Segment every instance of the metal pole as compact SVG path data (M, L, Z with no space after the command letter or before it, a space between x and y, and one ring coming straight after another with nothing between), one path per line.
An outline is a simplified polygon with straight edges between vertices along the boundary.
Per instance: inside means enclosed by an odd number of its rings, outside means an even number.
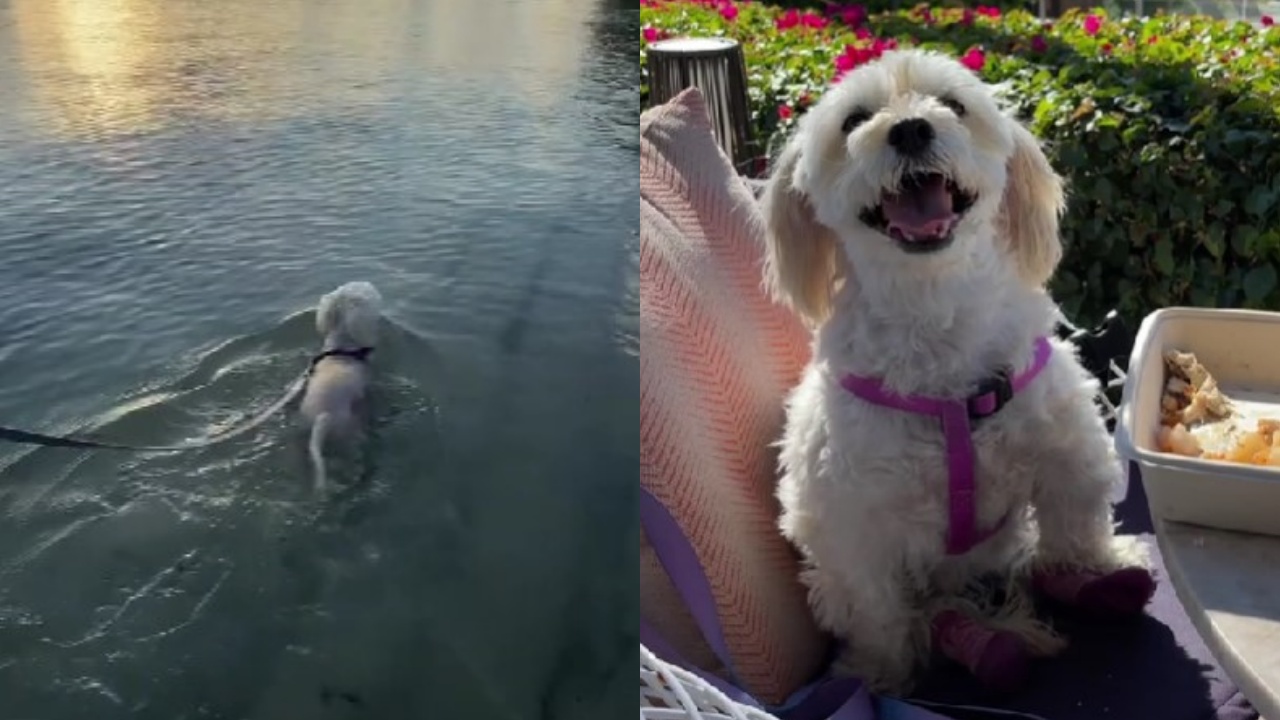
M698 87L705 99L717 141L739 169L753 157L745 62L742 47L732 39L717 37L713 38L676 38L652 43L647 50L650 75L650 105L657 105L666 102L691 86Z

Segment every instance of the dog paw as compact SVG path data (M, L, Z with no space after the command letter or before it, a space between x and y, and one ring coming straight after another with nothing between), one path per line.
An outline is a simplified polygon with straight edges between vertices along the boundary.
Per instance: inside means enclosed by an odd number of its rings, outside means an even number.
M1021 687L1025 682L1031 667L1031 653L1025 642L1012 632L987 628L976 620L955 611L943 611L934 618L932 625L934 642L943 655L965 667L986 689L1001 693L1009 693Z
M1043 595L1057 602L1095 615L1113 617L1136 615L1141 613L1154 594L1156 587L1155 579L1149 570L1141 567L1126 567L1106 573L1083 570L1044 572L1036 574L1034 581L1036 589Z

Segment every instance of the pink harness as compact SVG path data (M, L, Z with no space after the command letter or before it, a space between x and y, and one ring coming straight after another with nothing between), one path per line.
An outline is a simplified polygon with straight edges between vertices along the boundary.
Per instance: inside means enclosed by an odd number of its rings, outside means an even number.
M978 391L965 399L946 399L915 396L904 397L891 392L877 379L849 374L840 379L841 386L854 395L875 405L939 418L943 429L946 451L949 481L949 523L946 552L951 555L964 554L999 531L1007 519L1007 515L988 531L979 532L976 527L975 453L971 433L971 421L992 416L1034 380L1046 366L1052 353L1052 347L1046 337L1035 340L1033 361L1024 371L1011 377L1003 372L979 384Z

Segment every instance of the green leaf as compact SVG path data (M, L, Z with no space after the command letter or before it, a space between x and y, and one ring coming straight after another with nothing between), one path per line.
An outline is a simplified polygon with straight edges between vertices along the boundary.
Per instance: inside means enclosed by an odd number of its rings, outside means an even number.
M1276 251L1280 249L1280 230L1274 229L1270 229L1258 235L1257 240L1254 246L1254 254L1260 256L1268 258L1273 257Z
M1105 177L1099 177L1095 183L1093 189L1093 193L1094 199L1103 204L1107 205L1111 203L1113 194L1113 187L1111 182Z
M1215 222L1208 225L1202 238L1202 244L1211 255L1216 259L1221 259L1226 249L1225 247L1224 230L1220 223Z
M1161 274L1166 276L1170 275L1174 272L1175 264L1173 256L1173 242L1166 237L1159 239L1155 244L1153 260L1156 268Z
M1245 274L1242 281L1243 291L1246 299L1252 302L1260 302L1270 295L1275 288L1278 280L1276 269L1270 263L1253 268Z
M1199 286L1194 286L1191 291L1190 297L1193 305L1202 307L1215 305L1215 297L1212 289Z
M1245 258L1249 258L1253 251L1253 244L1258 232L1252 225L1238 225L1233 235L1231 241L1231 246L1234 253Z
M1268 186L1265 185L1255 186L1247 196L1244 203L1244 210L1255 218L1260 218L1264 216L1275 202L1275 195Z

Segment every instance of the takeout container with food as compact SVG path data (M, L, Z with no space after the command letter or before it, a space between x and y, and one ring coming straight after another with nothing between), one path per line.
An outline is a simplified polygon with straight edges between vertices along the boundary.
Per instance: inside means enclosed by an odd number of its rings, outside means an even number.
M1280 535L1280 313L1244 310L1173 307L1159 310L1146 317L1139 330L1131 356L1113 437L1120 457L1139 466L1153 517L1217 528Z

